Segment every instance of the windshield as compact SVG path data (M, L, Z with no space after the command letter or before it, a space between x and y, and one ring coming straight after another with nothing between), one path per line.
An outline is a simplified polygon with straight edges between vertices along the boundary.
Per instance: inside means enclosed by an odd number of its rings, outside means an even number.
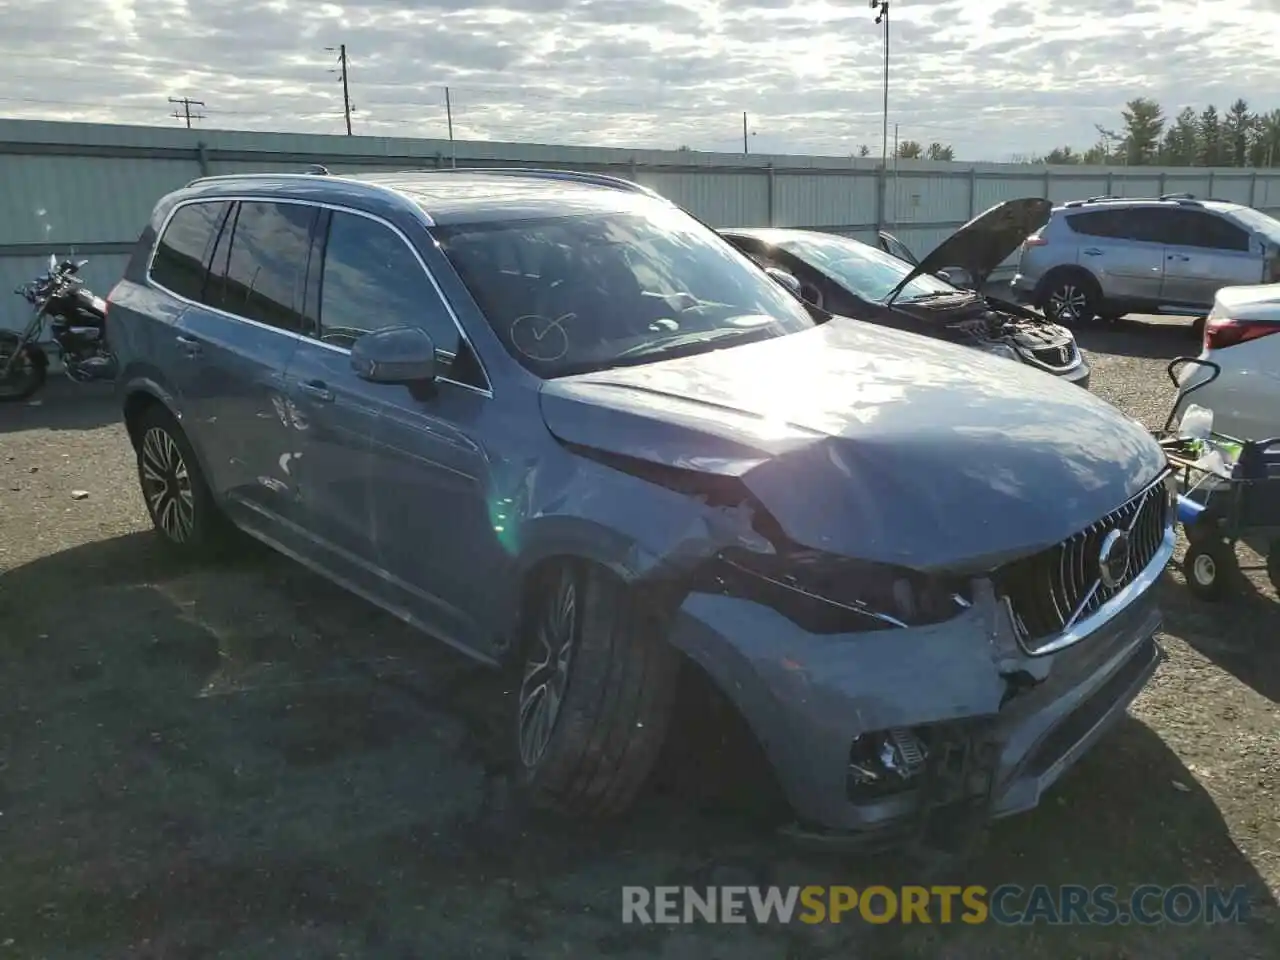
M866 300L882 302L914 267L896 257L861 242L834 235L788 237L775 245L799 258L834 281ZM963 292L930 274L921 274L908 283L899 296L898 302L939 294L958 294Z
M1280 245L1280 221L1253 208L1243 208L1233 211L1234 217L1254 231L1260 233L1271 243Z
M815 322L803 305L725 241L680 210L644 211L454 225L434 229L435 237L506 348L526 369L546 378L700 352L751 340L781 336L814 326Z

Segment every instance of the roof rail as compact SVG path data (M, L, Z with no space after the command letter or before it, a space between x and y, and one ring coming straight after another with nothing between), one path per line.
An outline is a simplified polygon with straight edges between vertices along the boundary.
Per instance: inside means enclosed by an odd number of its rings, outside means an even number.
M1158 199L1163 200L1180 200L1178 199L1192 200L1196 199L1194 194L1187 192L1180 192L1178 193L1169 193L1161 195Z
M653 197L659 199L665 199L655 191L636 182L620 177L590 172L541 168L509 167L461 167L430 169L424 172L435 174L454 174L477 173L489 175L500 175L519 176L584 183Z

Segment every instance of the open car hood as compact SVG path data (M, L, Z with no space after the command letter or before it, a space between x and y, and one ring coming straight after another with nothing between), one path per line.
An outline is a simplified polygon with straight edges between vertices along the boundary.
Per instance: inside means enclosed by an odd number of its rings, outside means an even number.
M981 290L992 272L1011 255L1026 238L1049 222L1053 203L1043 198L1021 198L1000 203L974 218L954 233L914 267L888 297L887 302L892 303L907 284L922 274L931 274L948 267L959 267L969 272L975 290Z

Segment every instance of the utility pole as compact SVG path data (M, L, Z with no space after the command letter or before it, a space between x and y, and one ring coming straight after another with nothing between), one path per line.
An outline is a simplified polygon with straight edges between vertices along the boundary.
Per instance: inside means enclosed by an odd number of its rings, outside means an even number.
M892 224L896 230L898 224L897 218L899 201L899 191L898 168L900 152L899 141L899 124L895 121L894 128L894 144L893 189L893 211Z
M888 150L888 122L890 39L889 0L870 0L870 8L878 11L875 21L877 25L883 24L883 51L884 55L883 72L883 108L882 131L882 169L887 168Z
M749 154L748 135L748 114L744 110L743 115L743 149L744 155Z
M444 86L444 90L448 129L448 136L451 147L451 167L456 168L456 146L454 139L450 90L448 86Z
M340 76L343 88L344 109L346 132L348 136L352 136L351 115L352 106L349 95L348 72L348 58L345 44L341 44L337 49ZM327 51L334 52L334 47L325 47Z
M181 113L176 108L172 116L178 119L185 119L186 128L191 129L192 123L192 119L204 119L204 115L199 113L193 115L191 112L191 106L205 107L207 105L203 101L195 100L187 97L179 98L170 97L167 101L182 108Z

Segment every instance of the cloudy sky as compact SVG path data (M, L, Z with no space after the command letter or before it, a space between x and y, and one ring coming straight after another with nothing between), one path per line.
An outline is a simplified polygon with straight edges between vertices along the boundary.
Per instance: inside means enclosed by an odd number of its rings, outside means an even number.
M863 143L880 152L882 39L867 0L371 0L343 4L306 0L0 0L0 116L149 124L174 124L167 97L203 99L204 127L342 133L341 87L330 46L348 45L355 133L446 137L445 87L451 92L455 137L466 138L741 151L743 110L748 113L752 152L851 154ZM890 135L896 121L903 139L950 142L962 159L1004 160L1066 143L1085 148L1097 139L1094 124L1118 125L1120 107L1133 96L1154 96L1168 112L1246 97L1254 108L1280 109L1280 0L892 0Z

